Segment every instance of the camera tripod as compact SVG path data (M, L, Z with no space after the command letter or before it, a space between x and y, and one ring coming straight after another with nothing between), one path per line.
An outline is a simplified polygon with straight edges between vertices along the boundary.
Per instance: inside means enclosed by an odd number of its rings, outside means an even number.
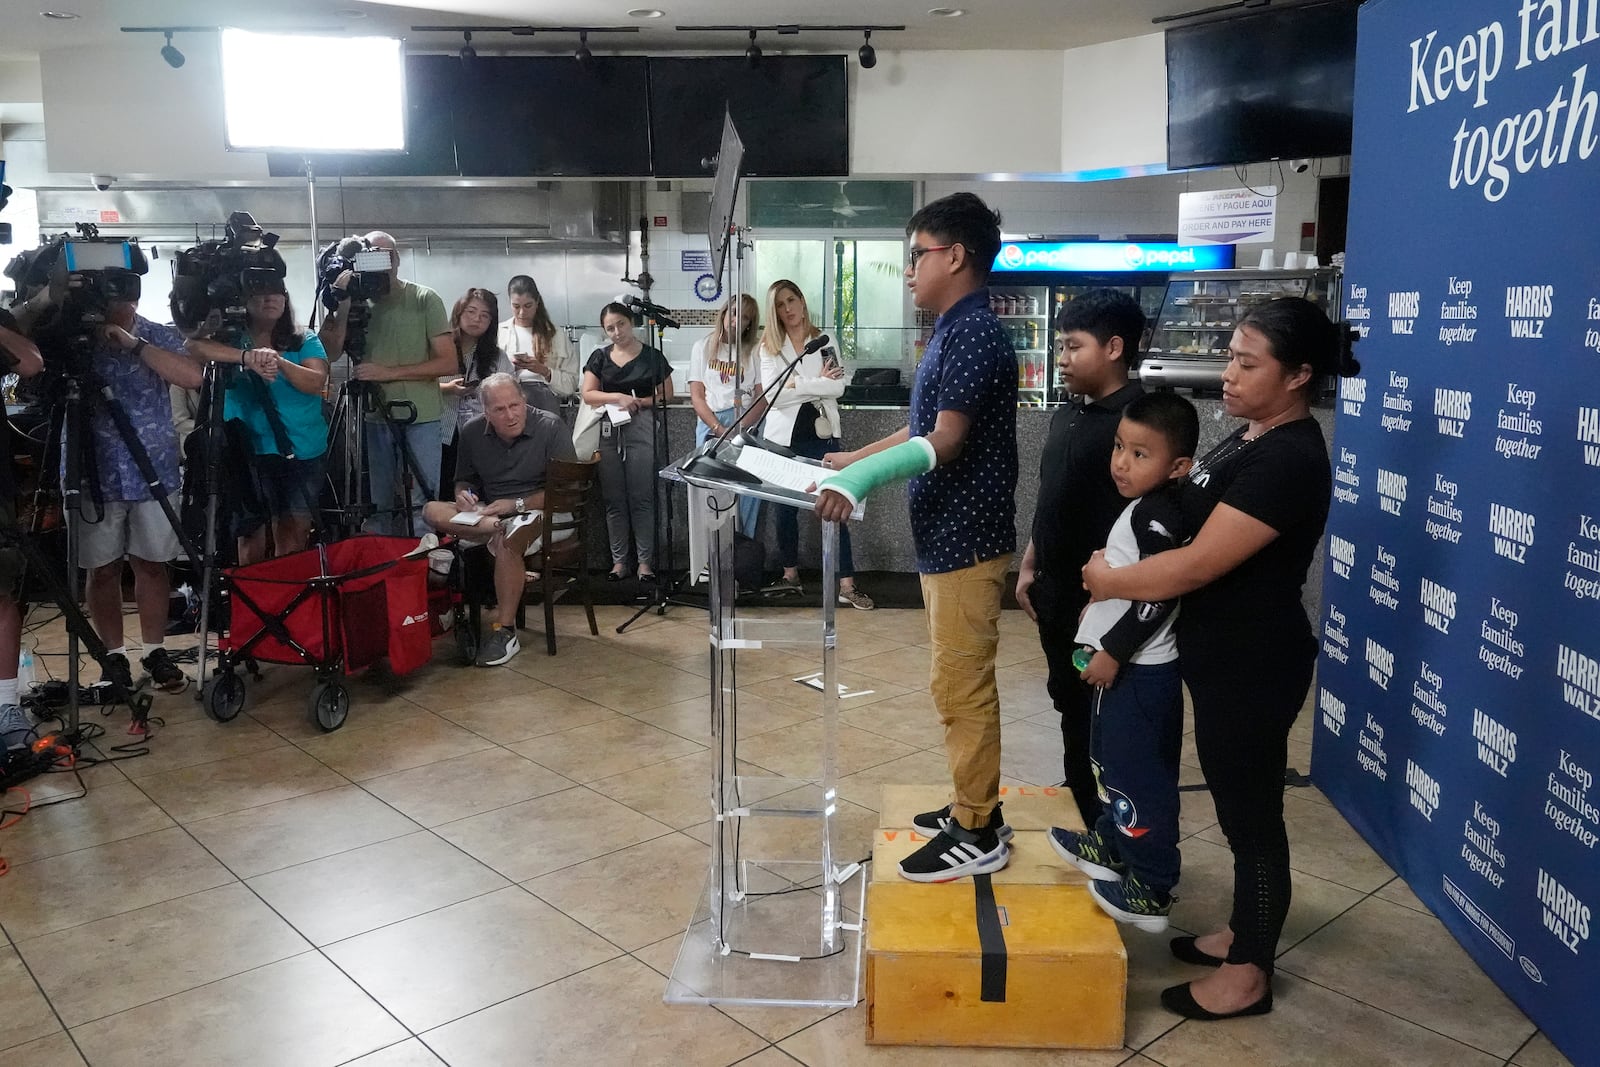
M708 605L677 595L686 577L678 574L675 552L672 496L660 477L652 477L652 491L654 519L651 537L658 578L653 591L633 615L615 629L620 634L651 610L663 617L671 604L709 611ZM658 473L664 465L663 457L668 451L668 436L666 382L665 378L655 389L652 411L652 469ZM666 324L646 310L646 345L660 350Z
M394 461L395 482L390 488L399 496L398 508L383 510L405 514L407 533L415 533L415 510L412 505L412 489L419 486L425 499L434 499L435 489L400 429L416 423L416 406L409 401L397 401L378 407L379 389L376 384L363 381L352 376L340 385L329 422L327 454L332 455L336 443L341 445L341 471L328 473L333 495L332 522L347 533L358 532L365 521L380 510L373 502L377 486L364 499L362 493L362 474L367 471L367 448L364 431L365 411L377 411L389 429Z
M210 659L207 649L212 626L211 611L216 584L215 577L223 553L219 541L217 519L223 492L224 457L227 453L225 410L226 396L233 383L244 371L239 367L213 361L206 364L202 389L204 419L203 460L205 504L204 513L204 565L200 574L200 607L197 631L201 638L196 695L198 701L206 698ZM261 405L280 455L287 459L295 459L295 450L269 391L259 377L255 379L259 394L256 398ZM308 506L314 513L316 501L307 501ZM230 550L228 559L236 559Z

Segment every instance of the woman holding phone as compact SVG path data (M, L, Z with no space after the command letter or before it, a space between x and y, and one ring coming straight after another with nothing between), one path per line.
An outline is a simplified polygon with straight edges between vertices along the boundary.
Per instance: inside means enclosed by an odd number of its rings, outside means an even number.
M807 343L822 334L810 317L805 298L795 282L781 278L769 287L761 347L760 381L772 384L791 364L799 363L777 394L771 398L762 436L805 457L820 461L827 453L844 451L837 401L845 389L845 373L832 346L804 355ZM791 507L778 507L774 512L782 577L765 591L802 593L798 572L798 511ZM861 610L873 610L875 603L855 586L850 536L847 525L840 524L837 603Z
M579 392L579 376L566 341L560 334L551 317L534 280L528 275L516 275L509 281L507 293L512 315L498 326L499 345L508 355L516 376L530 405L559 414L562 399Z
M513 373L514 368L505 351L497 343L493 328L498 315L497 299L490 290L471 287L454 305L450 318L450 325L457 352L459 374L439 381L445 411L441 420L442 444L439 496L446 499L454 481L457 429L469 419L484 412L477 386L490 375L499 372Z

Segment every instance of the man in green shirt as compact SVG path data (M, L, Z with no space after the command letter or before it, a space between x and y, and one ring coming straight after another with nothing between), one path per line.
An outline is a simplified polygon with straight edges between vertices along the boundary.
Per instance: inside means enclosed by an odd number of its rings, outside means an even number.
M370 245L390 253L390 292L372 303L366 334L366 356L352 368L351 377L374 384L374 409L365 412L364 436L374 515L367 525L370 532L403 534L415 530L417 514L435 487L430 483L440 469L442 405L437 380L459 372L457 355L443 301L433 289L398 278L400 258L394 237L376 230L365 236ZM350 301L343 293L349 277L344 275L333 286L340 295L338 309L326 318L318 334L331 361L344 354ZM416 462L409 509L402 503L404 470L396 466L396 439L403 440Z

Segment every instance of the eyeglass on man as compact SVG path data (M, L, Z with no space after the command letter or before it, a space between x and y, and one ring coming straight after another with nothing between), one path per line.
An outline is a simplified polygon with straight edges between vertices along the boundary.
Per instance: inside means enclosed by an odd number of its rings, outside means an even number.
M927 254L934 252L946 250L956 246L953 242L949 244L924 247L912 246L908 252L908 268L915 271L921 258Z

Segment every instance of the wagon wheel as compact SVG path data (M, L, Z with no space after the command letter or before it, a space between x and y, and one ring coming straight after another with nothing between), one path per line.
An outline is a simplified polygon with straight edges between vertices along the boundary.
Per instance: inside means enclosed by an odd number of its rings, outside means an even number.
M232 670L217 672L207 681L203 694L204 706L208 715L218 722L232 721L242 710L246 702L246 690L243 678Z
M308 710L313 721L325 732L330 732L342 727L347 717L350 703L348 691L341 684L329 682L318 682L314 687L308 699Z

